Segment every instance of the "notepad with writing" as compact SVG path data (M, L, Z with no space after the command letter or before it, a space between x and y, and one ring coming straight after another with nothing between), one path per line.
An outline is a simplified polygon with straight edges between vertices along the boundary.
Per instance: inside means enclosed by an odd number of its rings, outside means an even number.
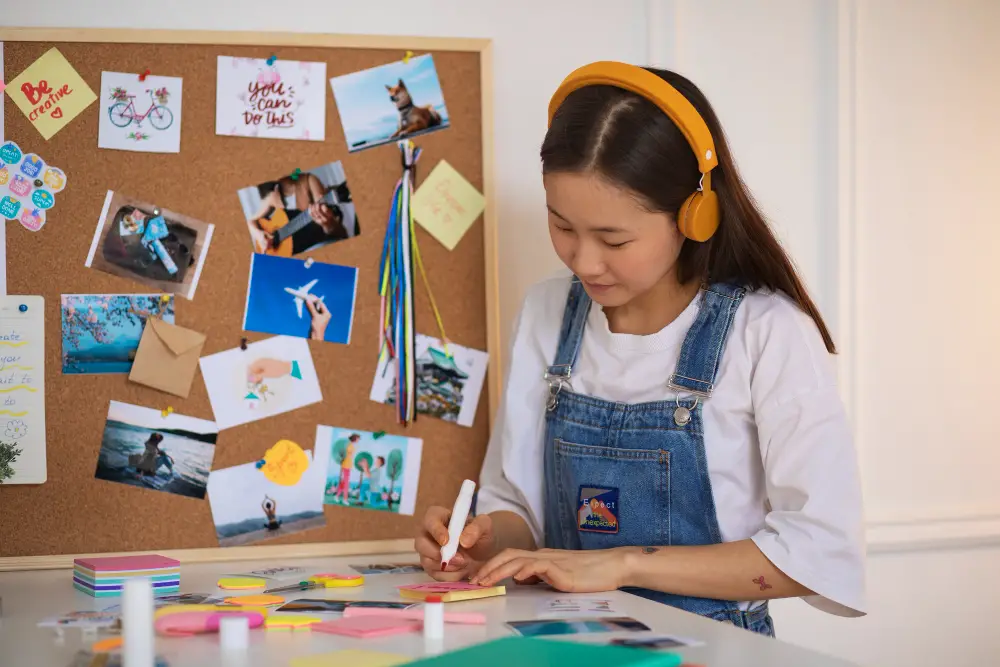
M506 667L513 665L520 667L551 667L556 664L576 667L677 667L684 661L679 654L638 648L523 637L509 637L475 645L470 647L407 663L407 667Z

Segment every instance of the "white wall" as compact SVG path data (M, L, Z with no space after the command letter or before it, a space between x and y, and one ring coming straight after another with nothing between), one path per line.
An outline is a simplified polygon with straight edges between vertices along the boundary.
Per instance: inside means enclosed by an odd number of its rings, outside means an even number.
M1000 355L992 344L1000 338L999 300L991 281L1000 234L991 199L1000 170L989 161L1000 147L997 113L1000 92L993 64L999 62L1000 5L989 0L861 0L675 0L600 0L361 2L302 0L289 12L265 0L214 2L179 0L170 12L153 3L58 0L53 3L4 3L3 25L307 31L483 37L495 40L497 196L500 229L501 315L504 337L527 285L558 266L547 238L537 156L548 97L566 72L588 61L606 58L674 67L703 86L723 120L744 175L795 258L841 346L844 391L861 451L870 529L870 616L855 621L826 616L798 601L781 601L773 607L780 638L870 665L986 665L1000 653L1000 637L987 622L1000 591L1000 485L996 484L1000 427L991 419L992 397L1000 396Z

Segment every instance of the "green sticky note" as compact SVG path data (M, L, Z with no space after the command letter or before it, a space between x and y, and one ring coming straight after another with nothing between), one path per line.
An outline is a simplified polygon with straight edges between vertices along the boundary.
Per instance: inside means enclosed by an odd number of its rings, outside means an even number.
M578 667L678 667L684 661L679 654L638 648L514 636L483 643L455 651L408 663L407 667L502 667L551 667L555 665Z

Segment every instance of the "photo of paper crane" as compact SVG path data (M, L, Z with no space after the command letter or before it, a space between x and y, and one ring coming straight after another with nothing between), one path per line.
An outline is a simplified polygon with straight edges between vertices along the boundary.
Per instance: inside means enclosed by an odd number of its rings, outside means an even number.
M301 320L303 316L303 307L305 300L312 296L311 291L318 281L318 279L314 279L308 283L296 289L288 287L284 288L285 292L293 296L298 316ZM319 296L316 301L323 302L325 296Z

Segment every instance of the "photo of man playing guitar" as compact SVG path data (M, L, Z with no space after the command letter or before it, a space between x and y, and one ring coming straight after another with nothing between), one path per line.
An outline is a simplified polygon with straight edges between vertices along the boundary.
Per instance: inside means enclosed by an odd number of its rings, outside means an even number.
M338 162L312 172L297 173L241 190L239 194L256 252L289 257L337 241L358 235L357 223L346 182L327 186L315 172L324 171L336 172L333 166L340 167ZM335 173L330 173L330 181L337 180Z

